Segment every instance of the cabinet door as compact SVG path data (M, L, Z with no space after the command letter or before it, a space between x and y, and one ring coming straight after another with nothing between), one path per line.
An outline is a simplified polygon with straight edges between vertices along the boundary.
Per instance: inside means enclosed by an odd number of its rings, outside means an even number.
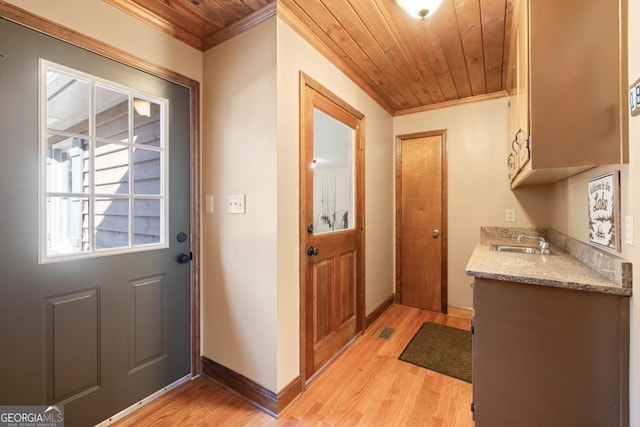
M518 92L519 126L528 138L528 148L519 149L518 165L521 170L512 182L512 189L520 185L553 183L594 166L628 162L628 115L626 111L626 91L621 89L627 80L626 40L627 0L602 1L598 0L520 0L515 4L518 26Z
M528 146L529 134L529 49L528 22L528 0L521 0L518 12L517 55L518 71L517 76L518 82L517 86L518 124L518 132L515 137L518 150L518 172L529 161L530 155L530 151Z
M530 152L528 147L529 131L529 73L528 30L528 0L522 0L516 3L515 11L516 15L515 40L515 51L510 65L513 69L510 85L510 131L508 163L509 177L511 183L530 158Z
M614 295L476 278L474 286L473 387L474 412L476 427L517 426L521 427L612 426L628 425L628 324L629 298Z
M627 117L626 110L621 113L621 81L626 83L626 67L621 65L620 40L626 37L621 31L621 11L624 18L624 11L619 1L583 0L536 0L529 3L531 137L534 168L553 168L602 165L621 162L622 120Z
M508 154L507 163L509 180L511 183L518 173L518 153L515 139L519 129L518 124L517 88L514 88L509 97L510 115L509 129ZM514 73L517 72L517 66L514 62ZM517 81L516 76L513 81Z

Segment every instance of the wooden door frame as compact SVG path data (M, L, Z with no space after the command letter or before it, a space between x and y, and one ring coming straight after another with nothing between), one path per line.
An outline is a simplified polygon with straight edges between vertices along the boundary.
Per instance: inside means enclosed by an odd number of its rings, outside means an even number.
M396 292L395 300L397 304L402 302L402 254L401 250L402 238L402 147L403 141L413 139L437 136L440 136L442 141L441 200L442 217L441 232L441 307L441 311L446 314L448 310L448 182L447 151L446 128L441 130L429 131L396 136L396 186L395 190L396 218Z
M191 373L193 377L201 374L202 368L200 338L201 333L200 324L200 203L200 87L199 82L163 67L152 64L143 59L101 41L82 34L70 28L34 14L28 11L0 0L0 17L100 55L147 73L187 88L190 90L190 212L190 239L193 258L190 264L190 318L191 330L190 345Z
M305 162L309 140L314 135L304 126L307 121L307 108L312 101L310 94L315 91L323 96L358 119L360 123L360 146L355 155L357 177L356 182L361 184L356 187L355 202L357 215L355 217L355 227L358 242L357 249L359 256L356 263L357 267L356 304L356 336L364 331L365 323L365 235L364 230L365 208L365 164L364 160L365 134L365 116L304 72L299 71L299 80L299 195L300 199L299 226L299 246L300 307L300 377L303 390L306 386L305 376L306 370L306 356L309 350L306 343L307 339L306 329L308 320L305 308L305 298L308 285L306 281L306 261L305 248L307 231L306 216L306 190L305 186L307 169L302 166Z

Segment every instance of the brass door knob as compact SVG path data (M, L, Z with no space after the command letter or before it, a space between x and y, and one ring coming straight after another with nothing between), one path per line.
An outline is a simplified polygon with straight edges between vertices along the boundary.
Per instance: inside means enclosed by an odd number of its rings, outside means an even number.
M434 229L432 233L433 238L437 238L439 236L440 232L438 229Z

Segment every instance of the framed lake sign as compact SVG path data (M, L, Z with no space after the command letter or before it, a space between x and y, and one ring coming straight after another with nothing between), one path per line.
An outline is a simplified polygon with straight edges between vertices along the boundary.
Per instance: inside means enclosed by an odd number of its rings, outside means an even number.
M619 171L615 171L592 179L588 181L589 234L589 242L620 252L621 251L620 226L620 192L619 188L620 176Z

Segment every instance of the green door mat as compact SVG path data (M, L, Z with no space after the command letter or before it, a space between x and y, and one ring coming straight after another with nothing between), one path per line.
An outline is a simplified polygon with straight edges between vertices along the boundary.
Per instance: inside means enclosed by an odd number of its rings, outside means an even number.
M465 381L470 383L472 378L472 345L471 332L464 330L429 322L425 322L414 336L400 356L400 360Z

